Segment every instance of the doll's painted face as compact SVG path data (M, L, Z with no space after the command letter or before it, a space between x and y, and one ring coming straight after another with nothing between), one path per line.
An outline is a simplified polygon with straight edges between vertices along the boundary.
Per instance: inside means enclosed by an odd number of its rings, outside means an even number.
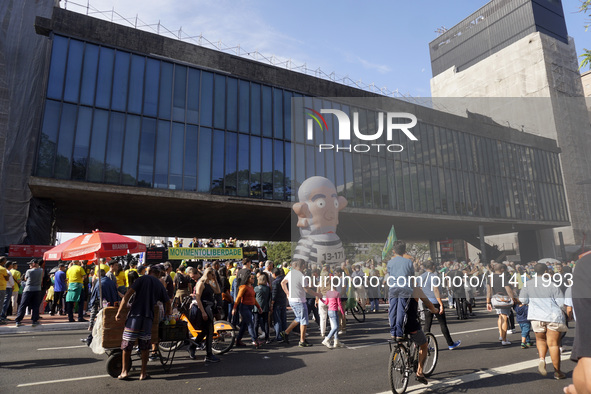
M294 204L293 208L298 217L298 222L297 226L303 231L308 231L315 234L332 232L336 232L336 228L339 222L338 217L339 211L346 207L347 201L344 197L338 196L334 184L328 179L323 177L315 176L307 179L303 182L298 191L299 202Z
M308 208L313 219L312 227L320 228L329 227L336 227L338 224L338 214L341 208L340 205L339 198L336 193L336 189L324 186L322 186L311 190L310 197L307 202Z

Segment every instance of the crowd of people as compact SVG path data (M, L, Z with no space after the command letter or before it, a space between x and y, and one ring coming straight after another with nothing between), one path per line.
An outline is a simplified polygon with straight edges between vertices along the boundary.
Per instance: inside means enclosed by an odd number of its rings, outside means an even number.
M22 275L16 263L0 256L0 324L5 324L12 313L17 327L23 325L25 314L30 313L33 326L39 324L40 312L46 311L51 315L67 315L69 321L88 321L90 331L100 306L120 305L119 319L124 319L120 309L132 299L121 346L127 356L136 339L142 353L142 361L150 359L150 337L154 303L159 302L166 314L190 300L189 321L201 334L188 349L190 358L195 359L198 346L206 351L205 361L212 364L221 360L212 353L213 321L219 319L231 321L238 329L236 345L258 347L275 342L289 344L291 332L298 332L298 347L310 347L306 334L311 315L319 327L323 345L331 349L344 346L341 338L346 332L346 304L352 297L369 312L378 312L381 305L387 306L392 341L399 341L407 335L419 346L419 366L416 379L426 384L421 367L426 356L424 332L430 332L433 316L437 319L450 351L460 346L460 341L453 341L447 327L445 297L449 309L466 302L471 316L477 299L485 299L488 311L497 313L500 346L512 345L506 335L517 331L515 319L521 333L521 348L527 349L535 344L539 357L538 372L546 377L546 354L550 354L556 379L566 378L560 367L561 340L577 310L572 293L574 261L554 264L531 262L524 264L505 263L453 262L416 261L406 254L405 244L397 240L390 258L378 263L371 259L353 264L348 260L339 265L308 265L303 259L277 264L271 261L253 262L247 258L241 261L183 262L175 270L170 262L150 266L138 265L137 261L101 260L92 265L85 261L61 262L49 273L40 259L31 260L27 271ZM588 346L576 337L573 357L586 358ZM421 278L418 284L409 282L401 286L387 279L401 277ZM322 278L351 278L337 284ZM587 369L579 368L578 379L585 379ZM126 363L119 378L128 379ZM288 306L295 319L288 325ZM148 378L143 365L141 379ZM354 281L356 277L377 280ZM321 279L306 282L304 277ZM586 316L587 312L579 310L579 315ZM421 327L419 315L424 312ZM248 333L249 341L243 340Z

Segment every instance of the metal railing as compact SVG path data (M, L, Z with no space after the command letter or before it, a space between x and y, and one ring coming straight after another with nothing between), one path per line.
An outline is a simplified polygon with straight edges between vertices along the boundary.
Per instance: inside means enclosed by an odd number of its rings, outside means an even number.
M401 92L397 89L391 90L386 87L379 87L374 83L365 83L361 80L355 80L348 76L341 76L333 72L328 73L319 68L311 68L305 63L297 65L292 60L277 56L265 54L258 51L250 51L243 48L239 45L226 45L221 40L212 41L201 34L192 36L183 31L182 26L177 30L171 30L159 22L150 24L136 16L131 18L123 16L113 9L107 11L97 9L88 1L84 4L69 0L65 0L63 4L64 9L94 17L122 25L191 43L200 46L239 56L304 74L385 96L399 98L409 101L414 101L413 96Z

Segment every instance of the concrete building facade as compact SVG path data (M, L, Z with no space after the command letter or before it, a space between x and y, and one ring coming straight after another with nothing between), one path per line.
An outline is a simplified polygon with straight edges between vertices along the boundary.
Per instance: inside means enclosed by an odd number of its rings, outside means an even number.
M36 105L12 107L11 111L34 120L28 128L1 129L8 139L23 131L23 149L13 151L26 164L12 174L20 183L20 213L16 212L9 226L15 232L0 239L0 247L19 242L49 243L55 231L86 232L96 228L127 234L173 234L182 237L236 237L240 239L288 240L297 229L291 207L299 184L309 176L320 175L330 178L350 203L340 215L339 236L349 242L382 242L393 223L400 238L414 240L464 239L478 245L479 230L488 235L515 231L531 232L570 224L556 140L534 135L481 118L462 117L375 94L57 8L42 14L30 6L26 16L36 15L33 31L21 26L20 38L27 37L44 49L30 56L39 67L35 76L40 82L30 90ZM404 150L395 155L382 150L365 154L345 149L334 152L318 152L318 144L337 142L336 122L328 118L327 130L308 141L304 136L307 114L293 102L300 100L315 111L330 107L352 116L355 111L368 123L362 131L366 135L375 129L377 112L388 110L415 115L418 123L413 129L419 141L409 142L398 134L389 142L385 135L375 142L404 144ZM356 136L345 147L365 142ZM8 205L0 206L4 217L10 212Z
M511 1L494 0L439 37L430 44L433 62L436 63L435 48L451 46L447 58L452 57L454 52L465 52L464 57L477 59L463 67L452 66L444 70L437 68L431 81L432 96L440 98L461 97L466 99L464 108L452 111L459 114L467 108L471 111L488 116L501 124L509 124L526 132L555 139L561 149L561 160L572 226L536 233L541 245L546 245L541 252L544 256L561 257L558 232L562 233L566 244L581 245L591 232L591 186L580 183L588 179L591 168L591 160L588 153L591 148L591 128L573 40L567 36L562 7L558 1L527 0ZM482 51L493 31L507 25L519 13L529 15L528 22L507 36L502 45L492 46L486 51ZM558 27L554 28L550 21L558 21ZM479 24L470 25L470 21L479 21ZM503 99L482 100L490 97Z

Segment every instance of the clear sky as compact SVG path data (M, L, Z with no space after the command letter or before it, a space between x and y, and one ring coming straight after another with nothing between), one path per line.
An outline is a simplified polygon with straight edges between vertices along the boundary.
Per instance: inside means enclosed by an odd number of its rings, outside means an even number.
M138 18L148 24L160 24L176 32L182 27L183 34L191 36L202 35L212 42L220 41L227 47L240 46L242 51L256 51L283 59L291 59L296 66L304 64L311 69L321 68L327 75L333 72L340 77L349 76L352 80L383 87L416 97L429 97L431 72L428 43L437 37L436 29L440 27L450 28L490 1L488 0L423 0L419 1L391 0L356 1L348 0L317 1L225 0L207 1L197 0L90 0L91 6L104 12L113 9L125 17ZM584 32L584 15L576 12L581 0L563 0L569 36L574 37L579 54L584 47L591 48L591 32ZM69 4L68 8L80 12L80 8ZM74 0L74 2L86 4L86 0Z

